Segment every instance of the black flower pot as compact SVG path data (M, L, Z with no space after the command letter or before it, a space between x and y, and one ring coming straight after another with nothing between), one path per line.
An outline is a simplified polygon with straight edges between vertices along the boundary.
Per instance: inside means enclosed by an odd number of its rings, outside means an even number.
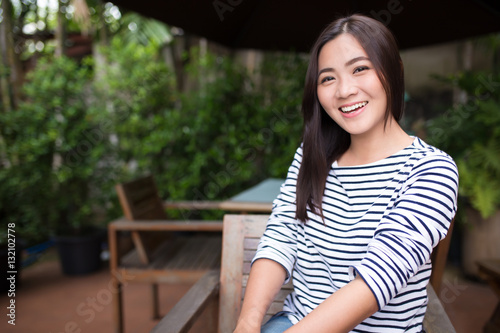
M99 229L93 229L81 234L73 235L58 235L53 238L57 248L63 273L67 275L82 275L97 271L101 266L101 253L102 245L105 240L105 230Z

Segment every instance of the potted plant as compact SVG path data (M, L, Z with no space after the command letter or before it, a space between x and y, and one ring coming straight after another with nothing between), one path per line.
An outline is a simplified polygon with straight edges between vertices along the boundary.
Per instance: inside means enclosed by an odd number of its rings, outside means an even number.
M66 274L82 274L99 269L101 244L104 238L103 228L98 226L100 221L105 221L106 217L99 213L99 208L104 206L112 187L110 179L112 164L104 158L109 144L106 128L98 121L97 110L93 109L91 76L93 67L87 62L78 63L68 58L41 58L35 69L28 74L28 81L23 85L24 98L15 112L3 113L0 119L3 123L2 136L7 143L5 156L7 161L4 168L0 169L0 177L17 190L12 193L13 202L8 202L2 194L2 205L0 209L9 213L10 218L15 220L21 229L39 232L39 238L53 237L60 249L62 269ZM70 247L77 244L87 246L85 250L78 250L71 256ZM93 263L82 258L82 254L93 254ZM85 264L81 268L75 264ZM75 240L75 236L84 238Z
M459 207L460 214L465 222L462 229L462 265L466 275L477 276L476 262L480 259L498 257L500 253L500 200L500 79L499 73L483 72L464 72L444 80L462 90L466 96L461 103L455 105L440 116L430 121L428 142L448 152L457 163L460 178L459 191L459 196L464 207Z

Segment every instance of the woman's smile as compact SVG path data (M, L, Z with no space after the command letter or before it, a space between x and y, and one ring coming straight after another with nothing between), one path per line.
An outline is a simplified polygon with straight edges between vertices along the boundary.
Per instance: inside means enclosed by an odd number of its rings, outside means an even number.
M368 104L368 101L363 101L365 102L360 102L352 104L339 107L339 110L343 113L347 115L348 114L350 114L360 110L362 108Z

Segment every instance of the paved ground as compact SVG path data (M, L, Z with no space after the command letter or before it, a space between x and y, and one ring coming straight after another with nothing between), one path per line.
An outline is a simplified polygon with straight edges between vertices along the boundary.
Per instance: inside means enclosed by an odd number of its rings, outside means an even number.
M106 265L99 271L86 276L70 277L62 274L56 257L49 253L44 259L22 271L21 284L16 291L16 326L8 325L7 308L10 299L7 294L0 295L0 307L2 311L0 326L0 332L45 333L87 333L112 332L111 311L111 301L112 289L109 285L111 278ZM441 296L446 310L458 333L480 333L484 324L492 313L497 301L496 297L490 289L484 284L463 279L452 269L448 269L445 275ZM132 283L125 288L124 295L126 333L147 333L157 322L150 319L149 299L149 289L147 285ZM161 300L160 307L162 313L166 313L188 289L191 285L182 284L172 286L160 285ZM194 333L202 333L207 322L202 320L190 331Z

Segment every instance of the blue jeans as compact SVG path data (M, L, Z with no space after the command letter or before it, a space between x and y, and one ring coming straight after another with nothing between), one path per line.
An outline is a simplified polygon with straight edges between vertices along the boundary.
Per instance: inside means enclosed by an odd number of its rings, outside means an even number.
M261 333L282 333L287 329L293 326L293 325L289 319L285 316L281 315L275 315L266 323L261 327Z

